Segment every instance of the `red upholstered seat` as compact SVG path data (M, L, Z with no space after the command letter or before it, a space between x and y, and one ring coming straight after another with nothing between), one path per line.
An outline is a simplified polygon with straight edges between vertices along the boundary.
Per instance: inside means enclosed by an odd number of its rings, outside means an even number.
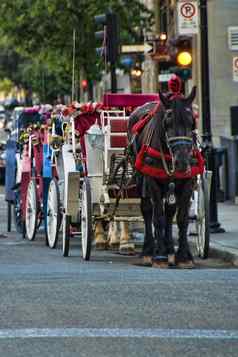
M128 122L128 120L122 119L114 119L110 121L111 131L111 133L123 133L127 132Z
M111 148L123 148L127 146L128 144L128 140L126 135L112 135L114 136L110 136L110 144Z

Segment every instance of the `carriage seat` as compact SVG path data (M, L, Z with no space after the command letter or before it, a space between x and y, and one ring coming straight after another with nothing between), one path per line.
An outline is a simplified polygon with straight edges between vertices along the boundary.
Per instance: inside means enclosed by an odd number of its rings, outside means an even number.
M105 170L106 174L110 174L109 173L111 158L111 154L123 154L126 147L128 143L127 135L128 119L129 119L126 115L124 110L112 110L110 111L105 111L102 116L102 126L104 134L104 141L105 163Z
M119 148L123 149L127 146L128 142L127 135L128 119L115 119L110 121L110 129L109 127L110 133L110 147L113 148Z

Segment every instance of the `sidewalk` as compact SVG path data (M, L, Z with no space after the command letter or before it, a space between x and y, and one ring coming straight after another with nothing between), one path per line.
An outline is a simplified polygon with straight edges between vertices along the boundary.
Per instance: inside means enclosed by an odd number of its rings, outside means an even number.
M218 203L218 221L221 225L221 227L225 229L226 233L218 233L210 235L210 251L211 255L216 255L230 261L235 265L238 266L238 206L231 202Z

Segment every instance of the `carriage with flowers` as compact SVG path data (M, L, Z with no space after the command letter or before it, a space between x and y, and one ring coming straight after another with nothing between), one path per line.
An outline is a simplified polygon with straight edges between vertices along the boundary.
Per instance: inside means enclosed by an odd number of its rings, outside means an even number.
M135 161L131 160L131 156L128 150L128 126L130 115L136 108L142 107L148 103L159 103L161 98L156 94L106 94L103 101L103 105L93 104L84 105L76 103L59 111L49 118L39 115L39 111L29 111L28 115L34 115L39 118L25 125L22 131L21 146L17 176L15 210L19 226L30 240L34 239L37 229L44 217L45 230L47 243L52 249L56 246L62 221L63 241L63 255L68 257L71 237L81 235L83 259L90 259L91 249L94 235L97 248L105 248L118 249L122 252L134 253L134 242L129 237L129 227L130 223L142 221L140 199L137 188L137 180L134 167L144 175L148 175L144 159L147 155L150 160L158 160L157 154L150 148L140 150ZM193 158L196 162L193 169L194 182L189 219L195 225L195 240L198 253L203 258L207 258L209 247L209 212L208 177L203 165L203 161L200 148L195 150ZM137 135L156 113L152 109L143 113L141 120L133 125L133 139ZM164 156L163 169L160 173L164 175L167 167L174 164L170 153ZM172 189L169 199L173 199L174 193ZM105 232L109 234L105 239ZM166 199L162 200L166 205ZM170 108L166 114L171 112Z
M14 217L16 230L30 240L34 240L36 235L37 230L40 226L43 219L45 230L47 230L47 224L46 209L48 185L51 177L56 175L53 164L51 161L51 149L49 141L51 128L51 125L49 121L51 106L41 107L23 108L21 113L14 124L14 127L9 140L9 148L7 164L6 176L8 184L7 191L7 197L10 197L12 203L14 208Z

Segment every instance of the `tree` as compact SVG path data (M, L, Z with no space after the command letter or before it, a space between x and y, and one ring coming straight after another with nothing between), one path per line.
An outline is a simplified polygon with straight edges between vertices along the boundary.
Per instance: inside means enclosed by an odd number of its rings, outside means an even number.
M121 37L122 43L132 43L138 40L138 27L151 25L152 17L150 12L143 6L139 0L55 0L31 0L31 2L24 0L2 0L0 4L0 14L1 18L0 29L6 40L3 46L7 51L11 51L10 59L14 61L15 74L8 77L27 86L31 85L33 89L42 95L45 99L54 97L57 93L70 92L72 67L72 39L73 29L77 30L76 45L76 69L85 71L88 80L98 79L98 59L95 54L94 23L94 15L105 12L109 7L117 13L120 19Z

